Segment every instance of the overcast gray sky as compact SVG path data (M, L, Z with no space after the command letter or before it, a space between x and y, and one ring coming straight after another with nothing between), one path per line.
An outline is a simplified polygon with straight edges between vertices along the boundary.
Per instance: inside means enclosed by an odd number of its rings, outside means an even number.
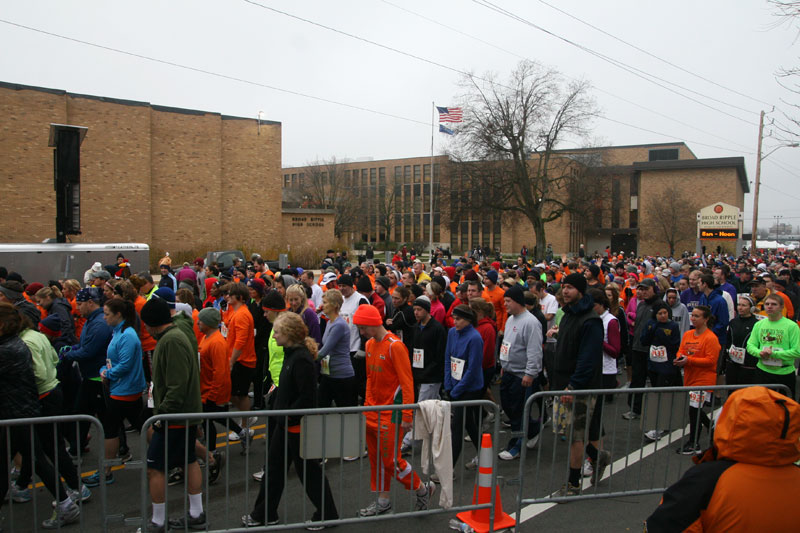
M775 27L776 19L766 0L576 1L503 0L443 1L402 0L284 1L44 1L6 2L0 10L0 80L247 117L262 117L283 122L283 166L301 165L321 157L386 159L430 154L432 105L455 105L460 71L506 75L525 57L559 69L565 76L589 79L603 116L594 123L593 142L611 145L685 141L699 158L745 156L749 180L754 181L759 111L777 109L767 116L785 124L784 112L800 98L780 88L773 75L780 67L800 65L797 28ZM776 214L795 226L800 225L800 148L781 148L763 161L760 227L772 226ZM624 64L701 103L679 96L547 33L543 29ZM47 32L204 71L190 70L40 33ZM745 196L745 231L752 221L752 194ZM290 91L392 115L397 118L285 92ZM764 154L779 145L776 139L766 138ZM447 142L436 133L436 152ZM602 32L620 38L652 55L635 49ZM306 21L270 10L277 9Z

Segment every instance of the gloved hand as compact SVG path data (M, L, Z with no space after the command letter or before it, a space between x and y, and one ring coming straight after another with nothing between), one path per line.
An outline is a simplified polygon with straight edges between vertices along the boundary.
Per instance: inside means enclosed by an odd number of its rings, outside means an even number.
M60 361L65 359L66 355L71 351L72 346L66 345L67 346L63 346L59 349L58 356Z

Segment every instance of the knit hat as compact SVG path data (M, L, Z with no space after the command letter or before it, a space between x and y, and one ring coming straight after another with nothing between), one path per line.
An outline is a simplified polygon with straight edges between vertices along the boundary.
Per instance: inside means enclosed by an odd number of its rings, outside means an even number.
M91 300L95 301L99 303L101 299L100 291L96 288L92 287L81 289L76 295L76 302L86 302Z
M465 319L469 321L474 324L476 320L476 317L472 309L468 305L462 304L454 308L452 314L454 317L457 316Z
M365 275L360 277L359 277L356 283L356 287L359 292L366 293L371 293L373 290L372 281Z
M338 284L340 286L348 286L353 287L354 283L353 281L353 277L349 274L344 274L339 277Z
M39 331L42 333L51 337L56 337L60 335L61 327L61 323L59 317L52 313L39 322Z
M251 278L247 283L247 287L254 289L262 297L266 288L266 283L262 279L258 278Z
M491 263L491 267L495 270L499 270L501 266L501 264L499 261L495 261Z
M23 285L18 281L8 280L1 284L0 285L0 290L9 300L15 301L21 298L24 290Z
M286 304L284 298L275 288L266 293L261 302L262 308L272 311L276 311L278 312L286 310Z
M431 302L428 297L423 295L415 299L412 306L417 306L423 308L430 314L431 308Z
M451 266L447 266L443 269L446 274L451 280L455 277L456 273L456 271L455 267Z
M599 277L600 272L600 268L595 264L590 264L588 268L588 269L595 278Z
M153 327L157 327L172 323L170 307L165 300L158 298L150 298L142 308L140 315L141 320L148 326Z
M464 280L467 281L479 280L479 276L478 275L474 270L470 269L469 269L465 272L464 276Z
M218 326L221 319L220 312L216 309L212 307L201 309L198 315L198 320L207 326L214 328Z
M496 284L498 279L498 272L495 270L489 270L486 274L486 278Z
M515 285L511 287L504 293L504 297L507 297L514 301L520 305L525 305L524 292L523 288L519 284L515 284ZM585 281L584 284L585 287Z
M390 285L390 281L388 277L384 276L380 276L375 279L376 283L380 284L383 288L388 290L388 289Z
M101 270L93 272L92 271L91 278L101 278L105 280L110 280L111 276L109 272L105 270Z
M195 259L193 263L194 264L201 267L204 266L204 261L203 259L198 257L198 258Z
M44 287L43 283L35 282L30 284L25 288L25 292L30 296L34 296L38 290L42 289Z
M153 295L154 296L163 300L167 303L170 309L174 309L175 307L176 299L174 291L168 287L161 287L155 291Z
M381 326L383 323L377 308L371 305L360 305L353 316L352 320L355 325L360 326Z
M562 278L561 282L562 286L566 284L570 285L576 289L582 294L586 293L587 286L587 282L584 276L578 273L573 273L569 275Z

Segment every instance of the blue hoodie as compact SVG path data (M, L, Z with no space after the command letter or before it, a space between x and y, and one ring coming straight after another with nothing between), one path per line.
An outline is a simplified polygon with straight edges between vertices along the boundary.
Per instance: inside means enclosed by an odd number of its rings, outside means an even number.
M448 331L447 342L445 350L445 358L444 387L455 401L468 392L479 391L483 389L483 372L482 368L483 352L483 341L478 331L471 324L458 331L454 326ZM451 357L465 360L465 366L460 380L455 380L451 375Z
M113 327L113 335L107 350L107 357L111 364L111 368L106 371L106 377L109 382L109 391L111 395L126 396L140 393L145 390L146 386L143 369L141 344L138 335L133 327L123 328L124 322Z
M712 315L716 317L715 324L710 328L717 337L721 346L726 346L727 329L730 319L728 312L728 306L722 295L722 289L719 287L715 287L708 296L702 293L698 305L705 305L710 307Z
M112 336L112 329L104 320L102 307L93 311L87 319L80 336L79 344L72 346L70 350L64 353L63 359L69 361L77 361L82 375L83 379L90 379L99 380L99 370L105 363L107 348Z

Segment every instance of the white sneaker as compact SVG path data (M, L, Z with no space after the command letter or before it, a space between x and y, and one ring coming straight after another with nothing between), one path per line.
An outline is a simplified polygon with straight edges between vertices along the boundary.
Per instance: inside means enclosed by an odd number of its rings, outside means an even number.
M534 449L537 444L539 440L541 434L540 433L530 439L527 440L526 445L527 449Z
M228 435L228 440L231 441L239 441L240 439L239 434L233 431L229 431L231 432Z
M502 450L498 455L499 459L507 461L517 459L519 458L519 452L515 453L517 454L512 454L511 452L507 450Z
M656 442L660 440L666 432L664 431L654 429L654 430L647 431L644 435L646 439L652 442Z
M247 423L248 428L250 428L258 422L258 418L254 416L248 418ZM251 431L253 431L252 428Z
M475 456L472 460L465 464L465 468L468 470L473 470L479 467L479 457Z
M594 470L593 465L588 457L584 461L582 469L582 476L585 477L591 477L593 473Z
M467 442L471 442L471 437L468 435L467 434L464 438L464 441Z

